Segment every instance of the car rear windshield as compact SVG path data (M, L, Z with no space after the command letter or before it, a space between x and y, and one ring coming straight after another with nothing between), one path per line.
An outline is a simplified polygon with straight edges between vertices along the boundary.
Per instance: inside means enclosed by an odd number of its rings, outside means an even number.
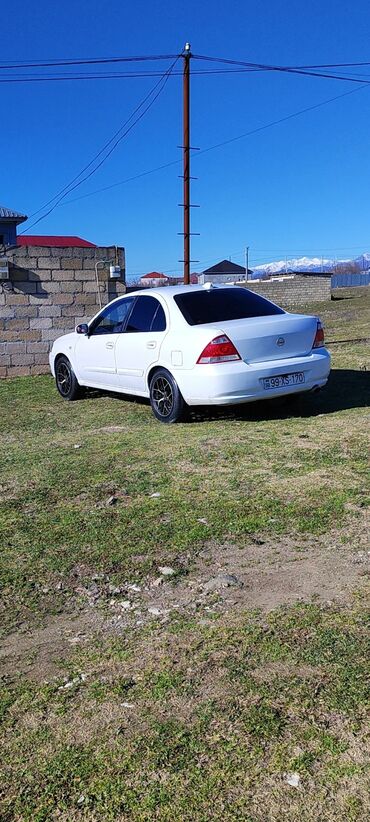
M209 323L218 323L233 320L263 316L267 316L284 313L283 309L276 306L268 300L253 292L244 288L228 287L229 288L191 291L174 296L175 301L189 325L197 325Z

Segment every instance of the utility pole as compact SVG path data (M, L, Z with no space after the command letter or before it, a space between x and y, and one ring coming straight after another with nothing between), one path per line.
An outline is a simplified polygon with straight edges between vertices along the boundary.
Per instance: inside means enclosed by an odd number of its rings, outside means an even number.
M248 271L249 273L249 246L246 246L245 249L245 263L246 277L246 281L248 281L249 276Z
M184 215L184 224L183 228L184 234L184 284L190 284L190 59L191 55L190 48L190 44L186 42L183 57L184 61L183 76L183 187L184 197L183 201Z

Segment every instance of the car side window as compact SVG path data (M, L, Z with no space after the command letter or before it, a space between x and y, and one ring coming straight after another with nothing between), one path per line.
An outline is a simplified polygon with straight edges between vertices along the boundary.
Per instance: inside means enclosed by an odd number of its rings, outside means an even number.
M137 299L127 323L126 332L138 332L161 331L165 330L166 326L166 321L164 311L158 300L150 296L140 296Z
M127 298L119 302L109 305L102 311L91 327L90 334L97 335L119 333L126 318L132 306L134 299L132 298Z

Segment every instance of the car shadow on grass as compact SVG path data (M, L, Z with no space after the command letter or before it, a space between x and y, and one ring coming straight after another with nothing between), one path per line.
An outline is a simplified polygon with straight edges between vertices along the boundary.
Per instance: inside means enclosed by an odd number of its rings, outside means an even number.
M230 406L202 406L189 408L185 423L206 422L213 420L242 420L255 421L279 419L285 419L293 417L305 418L334 413L343 410L370 407L370 375L368 371L348 369L332 369L327 386L319 392L313 393L309 392L285 397ZM140 405L149 405L148 399L126 394L99 391L91 389L86 392L85 398L90 400L96 397L104 395L125 402L130 402Z
M255 421L292 418L297 417L306 418L329 414L348 409L370 407L370 373L366 371L349 369L332 369L327 385L322 390L315 393L310 392L261 401L232 406L218 407L205 407L191 408L189 416L189 422L223 419Z

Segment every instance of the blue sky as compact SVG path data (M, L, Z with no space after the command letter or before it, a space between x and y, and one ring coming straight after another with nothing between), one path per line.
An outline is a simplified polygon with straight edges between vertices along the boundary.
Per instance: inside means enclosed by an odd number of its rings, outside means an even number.
M193 183L192 200L201 206L192 213L192 229L201 235L192 239L192 257L200 261L191 268L196 271L227 257L244 264L244 246L249 244L251 264L302 254L353 256L370 248L369 212L370 156L370 86L306 114L193 158L192 171L199 179ZM370 61L370 5L364 0L355 3L290 0L210 2L147 0L125 3L120 0L65 0L61 2L17 0L3 10L1 62L34 59L121 56L178 53L188 39L194 53L286 65ZM172 77L153 107L95 175L30 233L77 234L99 244L125 245L129 275L152 270L181 271L182 246L181 183L181 164L74 202L66 202L176 159L181 160L182 124L182 78ZM1 85L2 113L0 135L1 188L0 203L31 214L74 177L120 126L157 80L151 78L47 83L14 83ZM352 82L265 73L192 76L192 144L204 149L355 88ZM355 70L370 76L370 66ZM158 65L165 70L169 60Z

